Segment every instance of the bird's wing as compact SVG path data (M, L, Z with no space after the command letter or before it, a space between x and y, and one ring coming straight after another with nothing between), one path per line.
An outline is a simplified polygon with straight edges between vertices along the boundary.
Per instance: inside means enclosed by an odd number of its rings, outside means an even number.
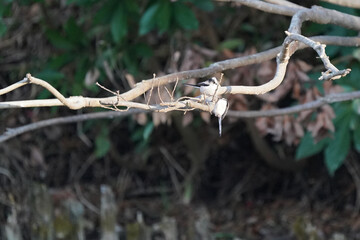
M202 86L206 87L209 86L209 82L207 81L203 81L205 82L201 82L196 85L200 87Z
M229 103L227 101L227 106L225 111L221 118L222 119L224 119L228 111L229 107Z

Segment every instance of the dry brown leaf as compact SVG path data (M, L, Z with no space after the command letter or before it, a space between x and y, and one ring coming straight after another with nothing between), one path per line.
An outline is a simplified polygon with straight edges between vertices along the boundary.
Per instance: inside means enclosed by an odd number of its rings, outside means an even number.
M333 109L330 105L326 104L327 105L323 105L321 108L322 111L332 119L333 118L335 118L335 113Z
M261 63L259 67L258 68L256 75L257 78L261 80L259 81L262 83L268 82L271 78L272 79L275 73L276 69L276 63L272 61L268 61Z
M292 96L295 99L300 100L301 96L301 92L302 88L301 84L299 82L295 82L293 87Z
M326 95L336 93L340 93L344 91L344 90L341 86L337 85L335 85L334 86L333 81L324 81L323 84L324 91Z
M255 124L261 135L264 136L268 134L268 127L269 123L268 122L270 118L258 118L255 120Z
M209 125L211 118L211 117L209 113L207 112L200 112L200 115L204 122L208 123Z
M316 142L317 142L331 134L330 131L333 132L335 129L332 120L333 117L329 114L323 111L318 113L315 121L309 123L307 127L308 131L310 131L315 141Z
M147 123L147 117L146 113L138 113L140 114L135 114L134 113L133 118L138 124L143 126L144 125Z
M31 152L30 157L30 162L29 162L31 166L36 167L40 167L44 168L46 167L46 163L45 163L43 154L41 150L37 147L35 146L31 146L30 149Z
M295 63L298 65L300 70L304 72L307 72L311 70L312 68L313 70L313 66L308 64L305 62L301 60L297 59L296 61L295 59Z
M183 59L179 68L179 71L184 71L193 69L197 69L205 65L205 61L203 57L200 54L188 47L184 52Z
M294 71L296 72L295 73L297 77L297 81L298 80L302 82L309 82L311 80L307 74L305 74L307 73L302 71L298 69Z
M226 59L235 58L235 56L234 52L228 49L223 49L222 54Z
M232 110L243 111L248 110L248 102L245 96L243 95L235 94L237 95L231 95L228 100Z
M184 127L189 125L193 120L193 114L191 112L187 112L183 117L182 120L182 124Z
M260 134L264 136L264 135L271 134L274 141L285 141L286 144L290 146L293 145L297 145L300 141L304 134L303 128L294 116L288 115L280 116L266 118L257 118L255 124L258 129ZM262 107L262 110L274 109L274 107L268 104L267 104Z
M260 117L255 120L255 125L259 131L260 134L264 136L271 132L273 130L269 130L273 128L274 124L274 118L272 117L266 118L268 117ZM275 108L273 105L265 103L261 108L262 111L273 109Z
M296 137L294 131L292 131L292 123L290 117L288 115L284 115L283 120L283 128L285 141L287 145L291 145Z
M273 128L269 128L268 131L269 133L273 135L273 140L276 141L281 141L283 138L283 134L284 130L283 125L283 116L278 116L274 117L274 123Z
M155 127L160 126L158 125L163 124L168 123L166 124L171 124L171 118L165 113L159 112L161 113L155 112L153 112L152 115L152 119Z
M130 87L131 88L135 87L136 83L134 76L132 74L126 73L125 75L126 81L127 79L128 84Z
M98 79L100 75L100 71L96 68L90 70L86 73L85 77L85 81L84 82L86 86L91 86L95 84L95 83Z
M302 138L304 135L304 130L300 123L297 121L293 121L294 125L294 130L297 137Z

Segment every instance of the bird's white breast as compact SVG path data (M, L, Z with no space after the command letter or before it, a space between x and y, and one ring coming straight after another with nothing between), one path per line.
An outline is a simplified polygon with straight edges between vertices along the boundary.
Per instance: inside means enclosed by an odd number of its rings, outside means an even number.
M222 115L226 112L227 108L227 100L223 98L219 100L218 101L215 105L213 111L214 115L217 117L222 117Z

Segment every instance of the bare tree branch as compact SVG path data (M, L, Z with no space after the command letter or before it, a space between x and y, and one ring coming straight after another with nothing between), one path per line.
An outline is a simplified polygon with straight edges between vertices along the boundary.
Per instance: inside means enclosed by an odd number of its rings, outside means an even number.
M343 93L331 94L317 99L317 100L303 104L295 106L279 109L274 109L262 111L234 111L228 110L227 116L231 117L242 118L248 118L267 117L271 117L275 116L291 114L318 108L326 104L351 100L358 98L360 98L360 91L353 91L355 92Z
M7 129L5 133L0 136L0 143L4 142L21 134L32 131L42 128L55 125L98 119L123 117L139 113L151 112L150 110L136 109L132 109L125 112L110 111L91 113L84 114L66 117L62 117L45 120L15 128L11 128ZM275 116L292 114L304 111L318 108L326 104L351 100L358 98L360 98L360 91L354 91L356 92L331 94L317 99L317 100L300 105L279 109L264 110L244 111L234 111L228 110L227 117L242 118L274 117Z
M0 135L0 143L4 142L21 134L45 127L62 124L85 121L95 119L109 118L110 119L117 117L123 117L138 113L147 112L146 110L137 109L134 109L124 112L107 111L101 112L84 114L66 117L60 117L41 121L25 125L20 127L14 128L8 128L4 134Z
M305 7L299 5L288 1L286 0L264 0L267 2L279 5L288 7L293 8L305 9Z
M271 13L288 16L292 16L298 12L300 8L286 6L278 5L270 3L268 3L258 0L217 0L215 1L222 2L233 2L241 4L246 6L252 8L266 12Z
M326 2L342 6L353 8L360 8L360 1L356 0L323 0L321 1Z
M322 7L318 6L313 6L311 9L305 8L300 9L296 7L290 7L284 6L263 2L259 0L215 0L221 2L233 2L237 3L253 8L266 12L271 13L288 16L295 16L292 20L292 25L288 31L294 33L300 33L301 26L304 21L310 21L321 24L334 24L345 28L352 29L359 31L360 29L360 18L356 16L351 15L334 10L326 9ZM359 2L355 1L347 0L350 2Z

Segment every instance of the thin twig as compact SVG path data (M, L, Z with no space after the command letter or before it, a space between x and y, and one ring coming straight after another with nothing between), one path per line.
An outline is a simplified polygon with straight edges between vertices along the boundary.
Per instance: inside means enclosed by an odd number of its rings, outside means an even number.
M170 92L166 86L164 86L165 89L169 96L171 101L175 100L173 99Z
M147 105L149 105L153 90L154 85L152 81L151 89L150 90L149 97L147 101ZM153 75L154 77L155 79L155 74Z
M83 195L80 187L79 184L75 184L75 191L77 195L77 196L82 204L90 210L94 212L95 214L100 215L100 210L94 205L86 199Z
M160 86L157 87L158 91L156 92L158 92L158 96L160 100L161 103L165 102L163 101L160 93Z
M174 94L179 81L179 78L176 78L176 81L171 95L172 97L173 100L174 98Z
M2 89L0 89L0 95L3 95L12 91L23 86L28 84L29 82L27 78L26 77L22 80L20 80L20 81L9 86Z
M117 95L117 93L109 89L104 86L103 87L100 83L96 82L96 85L105 90L106 91L107 91L113 94L113 95Z
M288 37L294 40L299 41L309 46L315 50L319 56L319 57L322 61L327 71L322 73L322 76L318 79L321 80L333 80L338 79L345 76L350 73L351 69L339 70L330 62L329 58L326 54L325 49L326 45L318 42L316 42L306 37L299 34L293 33L291 33L287 31L284 32L288 35Z

